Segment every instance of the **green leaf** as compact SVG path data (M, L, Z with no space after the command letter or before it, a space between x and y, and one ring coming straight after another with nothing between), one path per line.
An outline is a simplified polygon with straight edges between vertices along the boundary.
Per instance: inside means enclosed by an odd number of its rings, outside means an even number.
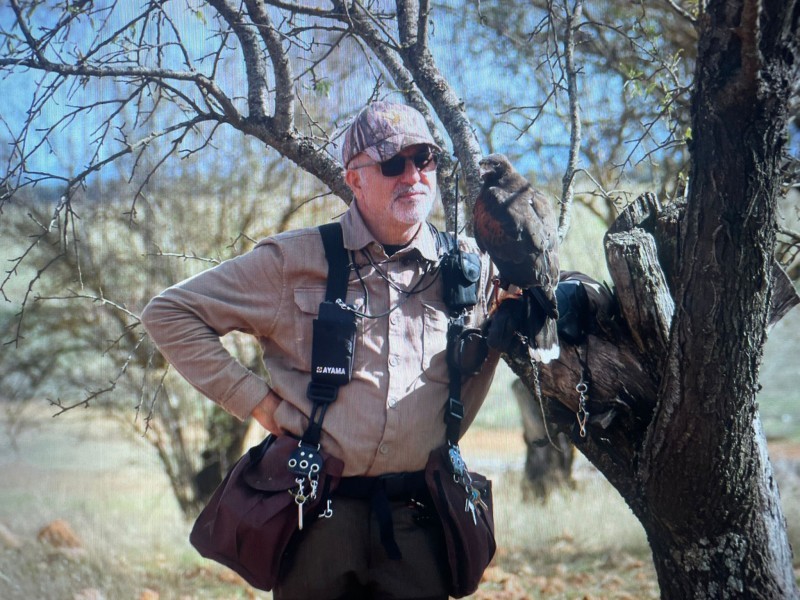
M333 86L333 82L329 79L321 79L315 81L313 88L316 94L327 98L330 94L331 90Z

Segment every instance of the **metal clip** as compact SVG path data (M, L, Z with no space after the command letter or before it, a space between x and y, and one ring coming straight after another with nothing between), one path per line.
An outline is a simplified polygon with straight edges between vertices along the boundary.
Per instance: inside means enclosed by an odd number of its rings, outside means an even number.
M448 449L448 456L450 463L450 470L456 483L460 483L461 479L467 474L467 467L460 452L460 448L455 444Z
M579 433L582 438L585 438L587 434L586 426L589 415L589 413L586 408L586 401L587 399L586 394L588 390L587 384L582 379L576 386L576 391L580 394L578 409L576 416L579 427Z
M326 505L326 509L318 515L318 518L331 518L333 515L333 511L331 505L332 500L328 499Z

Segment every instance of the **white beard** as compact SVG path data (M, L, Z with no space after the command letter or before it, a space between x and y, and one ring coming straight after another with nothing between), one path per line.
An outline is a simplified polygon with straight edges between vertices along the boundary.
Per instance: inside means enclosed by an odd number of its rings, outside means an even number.
M432 209L435 196L427 186L421 194L410 198L406 197L400 197L396 198L392 201L391 208L392 215L400 222L409 225L420 223L426 220Z

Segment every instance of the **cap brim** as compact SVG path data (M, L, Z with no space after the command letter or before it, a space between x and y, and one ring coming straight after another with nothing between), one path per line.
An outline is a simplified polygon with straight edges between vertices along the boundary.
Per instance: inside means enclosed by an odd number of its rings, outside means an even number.
M416 145L425 145L430 146L440 152L442 151L441 147L437 144L428 136L418 136L406 134L392 136L363 150L371 158L378 162L382 162L395 156L408 147Z

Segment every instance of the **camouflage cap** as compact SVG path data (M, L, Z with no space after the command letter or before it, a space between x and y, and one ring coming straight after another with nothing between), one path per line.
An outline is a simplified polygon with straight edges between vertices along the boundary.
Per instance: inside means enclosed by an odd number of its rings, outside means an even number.
M423 115L415 109L406 105L381 101L370 104L360 111L345 131L342 152L342 163L346 169L353 157L363 152L377 162L388 160L407 147L418 144L427 144L440 151L442 150L434 141Z

